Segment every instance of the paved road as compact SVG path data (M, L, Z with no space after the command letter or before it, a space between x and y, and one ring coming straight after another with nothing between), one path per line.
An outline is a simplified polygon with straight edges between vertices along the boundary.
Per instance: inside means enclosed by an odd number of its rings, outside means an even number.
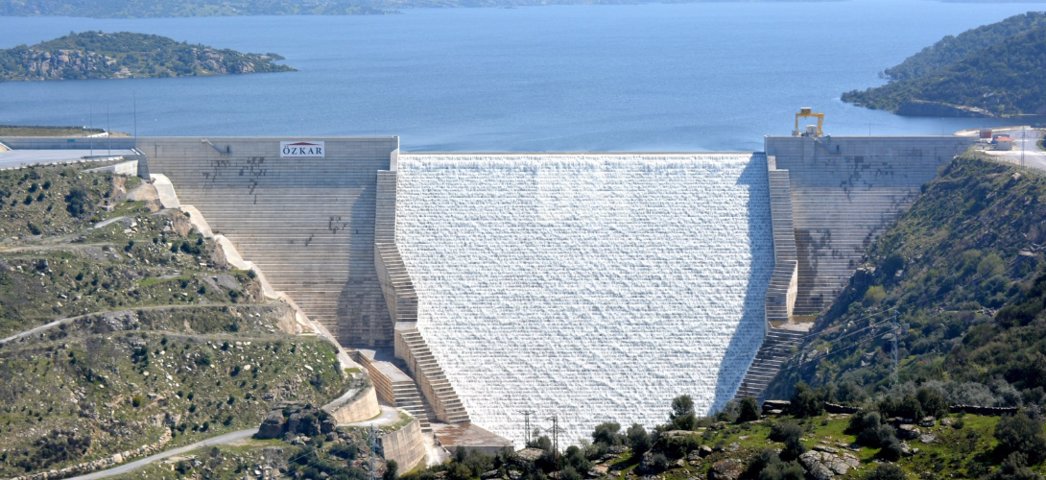
M996 130L995 133L1008 133L1013 139L1013 149L1009 151L987 151L988 154L1008 162L1019 164L1022 160L1022 151L1025 166L1042 170L1046 170L1046 151L1041 150L1037 144L1046 132L1046 130L1028 128L1024 129L1019 128Z
M241 430L210 438L191 444L159 453L131 462L113 468L71 478L71 480L92 480L105 478L128 473L158 461L190 452L197 449L212 446L233 443L248 439L258 432L258 428Z

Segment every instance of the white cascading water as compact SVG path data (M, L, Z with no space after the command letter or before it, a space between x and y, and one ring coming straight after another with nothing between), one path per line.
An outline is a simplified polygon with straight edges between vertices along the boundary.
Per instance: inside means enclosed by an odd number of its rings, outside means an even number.
M672 397L691 394L699 413L708 413L730 400L761 342L764 329L764 295L773 262L765 157L751 154L429 154L401 156L398 163L397 244L419 295L418 326L463 402L473 422L520 444L523 437L523 410L536 410L537 426L550 427L546 417L558 415L565 443L589 437L594 426L602 421L638 422L650 427L666 420Z

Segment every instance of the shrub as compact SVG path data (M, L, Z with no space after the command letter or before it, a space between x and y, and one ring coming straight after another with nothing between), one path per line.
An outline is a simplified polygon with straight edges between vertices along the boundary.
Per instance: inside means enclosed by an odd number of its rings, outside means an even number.
M887 463L879 464L871 471L865 477L866 480L904 480L907 478L903 471L898 466Z
M803 382L796 385L796 389L791 399L790 411L795 417L803 418L821 415L824 411L824 402L822 394L816 391Z
M386 464L386 469L382 476L382 480L393 480L397 478L398 470L398 463L394 460L388 460Z
M647 473L659 473L668 469L670 465L670 462L666 455L659 453L651 454L650 461L646 465Z
M739 412L737 420L738 423L750 422L759 419L761 415L760 407L757 400L752 397L744 397L741 401L739 407Z
M763 450L757 454L747 468L742 478L756 479L761 480L805 480L805 472L801 466L795 461L783 462L777 454L771 450Z
M798 424L789 421L785 421L772 425L769 438L774 441L782 442L785 446L780 455L783 460L791 460L795 459L805 451L805 447L801 444L802 429Z
M629 427L626 433L628 443L633 453L633 456L637 458L640 457L651 448L651 441L650 437L643 426L637 423Z
M609 446L621 445L624 440L619 433L620 429L620 424L613 422L605 422L596 426L592 434L593 443L598 445Z
M697 419L692 398L688 395L681 395L673 399L671 404L672 410L669 417L669 423L672 428L678 430L693 430L696 425Z
M66 208L69 214L76 218L82 218L86 215L87 211L89 197L87 191L80 187L75 187L64 197L66 204Z
M995 429L994 436L999 441L998 450L1005 453L1016 452L1023 454L1031 466L1041 462L1046 454L1046 435L1044 435L1042 422L1029 416L1022 411L1015 414L1001 418Z

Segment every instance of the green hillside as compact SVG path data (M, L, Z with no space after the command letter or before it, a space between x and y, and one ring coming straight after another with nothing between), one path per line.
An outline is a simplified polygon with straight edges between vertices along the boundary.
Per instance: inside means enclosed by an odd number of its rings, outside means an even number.
M1046 73L1046 14L1034 12L1009 18L1001 22L971 30L954 37L949 36L884 72L891 80L886 85L861 91L844 92L842 100L861 106L891 111L902 115L959 116L1008 116L1026 114L1046 114L1046 87L1041 80Z
M264 299L254 275L229 268L213 243L201 237L181 211L161 210L149 188L137 179L84 171L80 166L49 166L0 171L0 344L0 478L102 462L128 460L231 431L257 427L272 407L283 402L326 403L362 379L341 370L332 345L318 338L292 335L293 313L285 304Z
M275 54L246 54L227 49L217 49L201 45L184 43L160 36L125 32L109 33L90 31L68 35L31 46L23 45L0 51L0 80L59 80L199 76L294 71L290 67L276 63L283 58Z

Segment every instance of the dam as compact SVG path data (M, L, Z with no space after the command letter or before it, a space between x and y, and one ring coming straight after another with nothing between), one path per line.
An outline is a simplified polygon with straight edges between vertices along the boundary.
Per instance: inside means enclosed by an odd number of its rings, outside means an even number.
M972 141L962 137L794 137L766 137L763 152L683 153L400 153L399 137L165 138L112 139L113 148L133 150L140 176L169 178L182 203L195 206L215 231L232 241L244 258L258 265L272 284L359 355L383 402L401 407L422 419L422 427L448 439L472 425L517 442L523 437L523 410L534 411L540 419L557 415L567 443L586 438L600 421L641 422L649 427L666 420L671 397L690 394L699 413L711 413L739 394L759 396L814 317L830 304L858 266L865 248L913 202L921 186ZM83 148L83 139L0 138L12 150Z

